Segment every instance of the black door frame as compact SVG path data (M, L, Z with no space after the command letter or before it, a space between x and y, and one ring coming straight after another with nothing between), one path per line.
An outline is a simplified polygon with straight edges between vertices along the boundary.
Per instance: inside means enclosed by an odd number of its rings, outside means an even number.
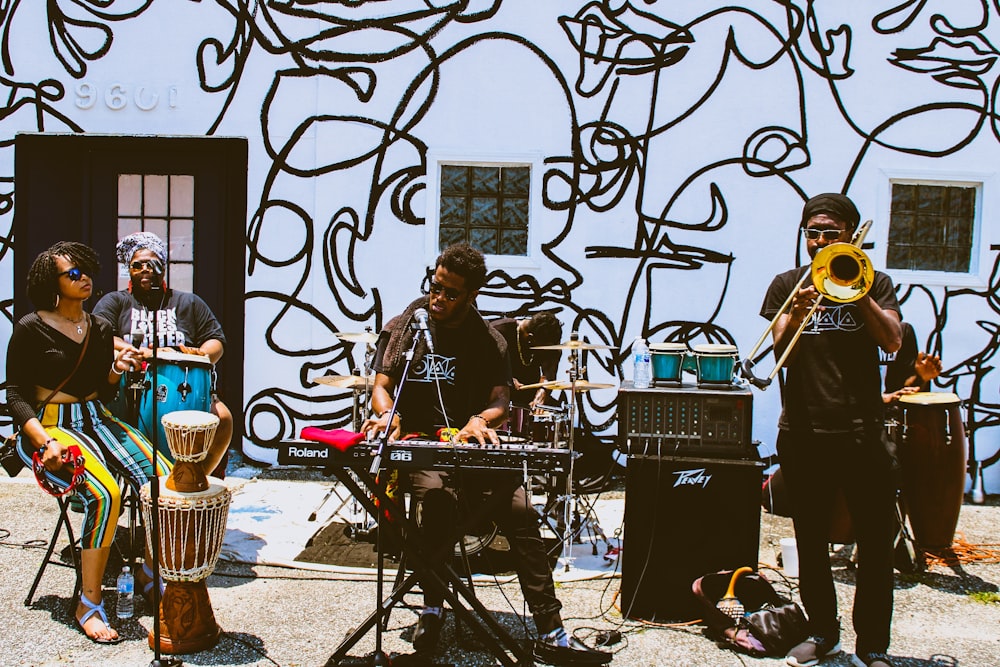
M226 353L219 364L219 388L237 423L242 423L245 291L248 142L243 138L214 137L128 136L43 133L22 133L15 136L15 201L13 225L14 269L14 321L33 309L23 289L29 267L36 255L59 240L76 240L94 247L102 258L103 271L95 280L95 294L87 304L90 308L105 293L117 289L114 249L117 239L117 174L124 173L194 174L196 179L194 285L223 325L227 339ZM211 193L197 186L199 178L212 179Z

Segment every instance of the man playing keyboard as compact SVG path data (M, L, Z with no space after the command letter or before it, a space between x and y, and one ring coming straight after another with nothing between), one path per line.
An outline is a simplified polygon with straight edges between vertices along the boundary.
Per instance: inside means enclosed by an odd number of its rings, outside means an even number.
M388 322L380 338L375 364L376 375L372 397L372 417L363 425L362 431L389 432L390 441L405 433L417 433L433 437L442 427L457 430L452 440L496 446L500 443L493 428L507 419L511 379L504 338L490 328L473 305L486 276L485 258L479 251L464 243L448 247L437 259L434 273L428 276L430 293L414 301L398 316ZM539 635L534 645L534 659L542 663L560 665L607 664L612 655L589 648L564 630L544 543L539 535L539 519L516 472L456 470L448 471L419 470L408 472L412 500L421 528L421 547L425 553L450 553L450 542L458 519L497 490L505 493L513 487L509 502L492 503L490 517L509 541L524 598L531 612ZM433 653L441 633L443 597L442 592L424 586L424 605L412 640L416 653ZM401 383L406 355L416 334L420 336L391 424L387 423L395 394Z

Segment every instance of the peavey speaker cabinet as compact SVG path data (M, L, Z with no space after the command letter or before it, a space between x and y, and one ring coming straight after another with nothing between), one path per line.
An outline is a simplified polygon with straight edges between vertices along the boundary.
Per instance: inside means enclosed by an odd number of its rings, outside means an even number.
M621 607L623 615L629 618L665 622L694 620L703 617L691 590L691 583L699 576L720 570L749 566L757 569L760 524L760 497L763 463L759 461L682 457L628 456L626 470L626 492L622 562Z

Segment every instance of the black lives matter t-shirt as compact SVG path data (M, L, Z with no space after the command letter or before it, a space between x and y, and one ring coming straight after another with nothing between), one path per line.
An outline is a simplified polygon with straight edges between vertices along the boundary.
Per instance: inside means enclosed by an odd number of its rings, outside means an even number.
M154 328L158 339L157 347L199 347L208 340L216 339L225 345L225 337L221 326L209 307L201 298L192 293L169 289L165 303L154 309L148 308L125 289L104 295L95 306L93 314L102 316L114 325L115 335L138 347L151 347Z

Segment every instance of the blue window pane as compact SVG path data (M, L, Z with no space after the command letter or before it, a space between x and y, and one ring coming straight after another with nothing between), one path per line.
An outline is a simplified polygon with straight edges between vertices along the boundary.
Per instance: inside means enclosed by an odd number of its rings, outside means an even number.
M527 255L527 230L501 230L500 254L507 255L518 255L523 256Z
M464 166L444 165L441 169L441 193L466 193L468 190L468 180L469 168Z
M472 194L495 194L499 192L500 178L500 167L472 167Z
M440 238L439 249L441 250L456 243L466 241L465 227L448 227L442 226L440 229L439 240Z
M522 195L526 196L529 194L530 174L530 169L527 167L508 167L503 169L502 174L502 178L503 182L502 187L503 193L507 195Z
M916 186L910 185L893 185L892 190L892 211L912 211L914 208L914 202Z
M495 228L499 225L498 202L496 198L477 197L473 197L471 212L469 220L470 225L480 227L490 226Z
M493 229L480 229L474 228L469 230L469 243L485 254L497 254L496 231Z
M928 245L935 245L942 242L942 232L939 226L939 220L933 217L931 220L925 221L917 226L916 232L914 236L914 241L919 244Z
M467 199L463 197L447 196L443 196L441 199L440 224L445 225L465 225L467 218Z
M887 268L904 269L911 268L908 266L909 258L909 247L901 245L889 245L887 252Z
M508 228L512 227L521 228L526 228L528 224L528 203L527 199L519 199L505 199L503 202L503 208L502 227Z

